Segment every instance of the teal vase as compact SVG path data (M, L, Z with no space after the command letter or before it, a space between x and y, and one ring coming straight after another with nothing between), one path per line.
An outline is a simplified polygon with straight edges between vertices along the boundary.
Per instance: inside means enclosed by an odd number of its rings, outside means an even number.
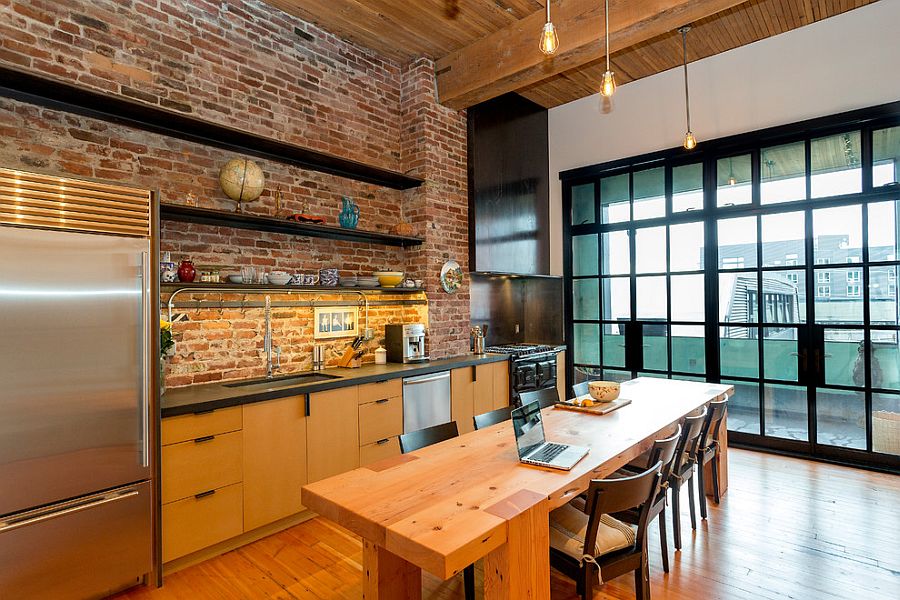
M342 209L339 215L339 222L342 228L355 229L358 224L360 211L359 206L354 203L350 197L344 196L342 199Z

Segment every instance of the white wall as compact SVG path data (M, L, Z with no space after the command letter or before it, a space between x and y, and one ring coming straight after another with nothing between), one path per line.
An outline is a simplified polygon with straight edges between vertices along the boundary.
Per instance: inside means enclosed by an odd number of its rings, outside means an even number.
M701 144L706 140L900 100L900 0L883 0L826 20L689 64L692 128ZM551 273L562 274L562 225L560 171L625 158L680 145L685 129L684 98L682 72L680 67L618 87L611 112L602 114L599 94L549 110L550 211Z

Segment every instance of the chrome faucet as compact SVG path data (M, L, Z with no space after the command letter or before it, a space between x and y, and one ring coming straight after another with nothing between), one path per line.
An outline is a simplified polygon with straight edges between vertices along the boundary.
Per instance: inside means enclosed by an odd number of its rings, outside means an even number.
M277 357L277 361L273 369L272 351L273 353L271 317L271 298L267 295L265 298L265 323L264 346L264 350L266 354L266 378L272 378L274 369L281 369L280 363L281 349L280 347L273 348Z

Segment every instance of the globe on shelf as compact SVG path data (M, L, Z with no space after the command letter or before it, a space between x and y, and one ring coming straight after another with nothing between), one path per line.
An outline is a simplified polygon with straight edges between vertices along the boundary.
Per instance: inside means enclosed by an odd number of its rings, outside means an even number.
M258 164L251 160L245 159L231 159L221 169L219 175L220 186L226 195L237 202L237 210L241 212L241 204L255 200L261 195L265 185L265 176Z

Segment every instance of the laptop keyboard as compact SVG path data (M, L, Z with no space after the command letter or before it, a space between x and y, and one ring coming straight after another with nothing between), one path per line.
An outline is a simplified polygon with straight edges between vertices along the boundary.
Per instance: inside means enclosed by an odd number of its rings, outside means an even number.
M529 456L528 460L544 462L550 462L556 457L568 448L568 446L563 444L548 443L537 452Z

